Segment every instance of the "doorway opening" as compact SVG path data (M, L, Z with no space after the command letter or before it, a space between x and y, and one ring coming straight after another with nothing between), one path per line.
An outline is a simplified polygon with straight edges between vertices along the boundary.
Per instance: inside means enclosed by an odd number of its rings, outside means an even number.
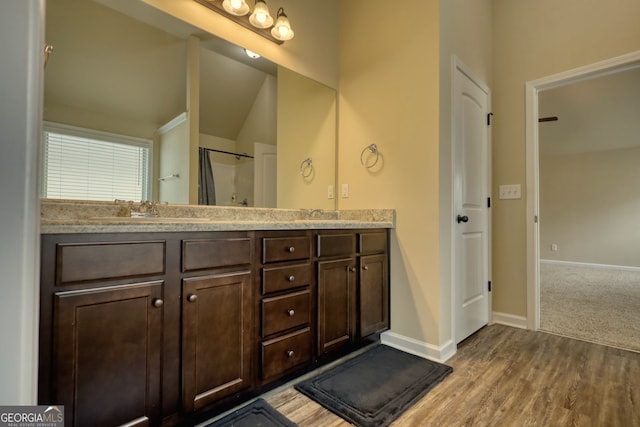
M528 329L540 330L540 261L541 257L540 214L540 160L539 121L540 117L538 96L541 92L608 75L640 67L640 51L632 53L593 64L546 77L526 83L526 152L527 174L527 235L527 314Z

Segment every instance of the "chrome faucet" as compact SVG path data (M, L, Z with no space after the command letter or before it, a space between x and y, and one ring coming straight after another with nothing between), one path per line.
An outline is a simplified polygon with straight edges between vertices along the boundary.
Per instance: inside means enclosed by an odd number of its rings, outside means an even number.
M138 205L131 201L116 200L116 202L125 203L120 205L120 209L116 216L121 217L157 217L159 213L158 211L156 202L148 201L141 201Z

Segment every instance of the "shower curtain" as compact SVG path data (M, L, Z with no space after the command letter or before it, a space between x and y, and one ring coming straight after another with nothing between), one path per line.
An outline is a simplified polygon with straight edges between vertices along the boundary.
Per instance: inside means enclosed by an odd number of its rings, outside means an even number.
M206 149L199 147L199 172L198 187L199 191L198 198L198 203L201 205L216 205L215 189L213 173L209 153Z

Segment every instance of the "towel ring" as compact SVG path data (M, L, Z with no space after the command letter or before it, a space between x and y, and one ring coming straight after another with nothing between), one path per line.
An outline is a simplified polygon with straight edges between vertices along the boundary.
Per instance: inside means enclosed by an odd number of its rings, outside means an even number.
M312 158L310 157L304 160L303 160L301 164L300 165L300 174L304 177L302 178L307 178L311 176L313 172L313 169Z
M365 168L369 169L376 165L378 163L380 154L379 152L376 144L370 144L370 145L364 148L361 153L360 158L361 163ZM375 161L371 164L369 165L365 163L364 156L367 149L370 153L375 154Z

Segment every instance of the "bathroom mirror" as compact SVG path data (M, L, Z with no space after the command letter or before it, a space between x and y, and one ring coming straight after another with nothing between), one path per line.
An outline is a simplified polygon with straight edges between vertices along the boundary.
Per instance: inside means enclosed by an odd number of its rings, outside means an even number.
M46 123L54 123L153 141L148 187L155 200L172 203L197 203L192 196L198 147L205 148L212 163L216 192L216 204L261 207L335 209L335 201L327 197L328 187L335 184L336 97L335 90L261 58L251 59L244 50L136 0L48 0L45 41L54 46L45 71L44 119ZM306 159L312 159L311 169L302 170Z

